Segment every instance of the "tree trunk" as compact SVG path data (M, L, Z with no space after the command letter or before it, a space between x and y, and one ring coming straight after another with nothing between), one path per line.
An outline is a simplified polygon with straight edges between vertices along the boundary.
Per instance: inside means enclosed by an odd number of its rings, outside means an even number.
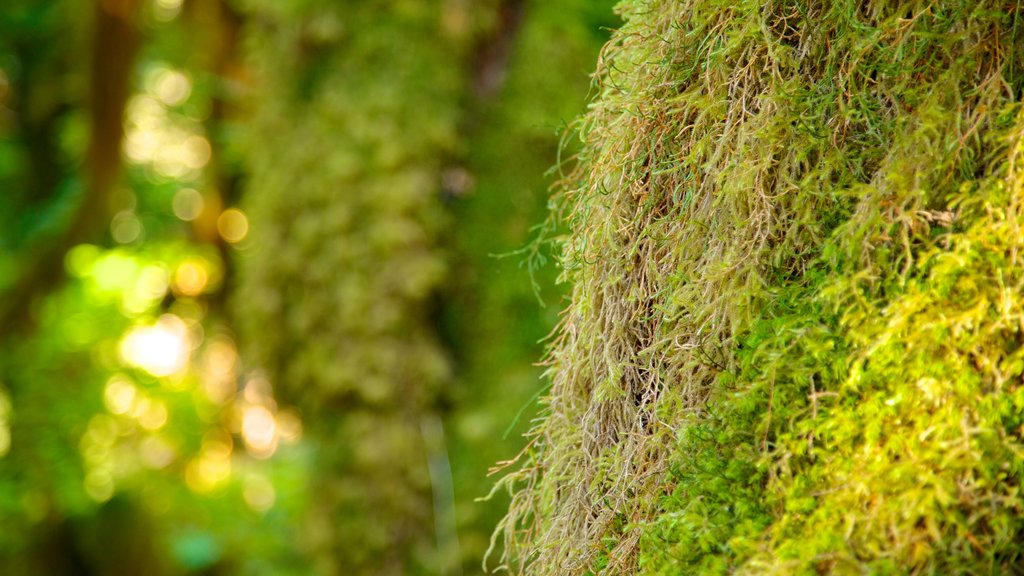
M1001 0L694 2L628 0L619 6L627 22L606 47L598 65L599 92L578 128L584 144L577 171L562 189L557 207L570 227L561 259L574 291L548 355L551 391L519 468L503 480L515 493L503 529L512 570L537 575L659 573L1009 573L1021 568L1024 500L1021 496L1020 324L1022 182L1020 149L1024 125L1018 102L1024 70L1019 5Z

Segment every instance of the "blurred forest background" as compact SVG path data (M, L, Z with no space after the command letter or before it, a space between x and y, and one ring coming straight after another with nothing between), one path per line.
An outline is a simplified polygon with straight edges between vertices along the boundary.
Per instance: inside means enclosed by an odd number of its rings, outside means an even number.
M539 394L543 339L555 326L561 298L542 238L559 234L547 224L547 191L575 144L561 141L567 125L584 107L599 49L618 21L608 0L6 0L0 10L0 475L0 575L341 574L478 574L493 530L508 505L504 493L480 503L492 487L487 469L519 452Z

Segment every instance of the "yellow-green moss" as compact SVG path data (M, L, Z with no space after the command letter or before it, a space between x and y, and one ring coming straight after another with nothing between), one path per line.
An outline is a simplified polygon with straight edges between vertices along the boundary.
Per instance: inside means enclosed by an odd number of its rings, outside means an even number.
M598 65L602 90L579 125L584 144L576 177L561 193L560 206L571 227L562 258L574 293L549 357L552 390L519 469L504 480L515 495L503 531L512 568L533 574L639 573L999 573L1020 566L1021 381L1017 212L1022 51L1016 3L996 1L700 1L634 0L619 5L627 22L607 46Z

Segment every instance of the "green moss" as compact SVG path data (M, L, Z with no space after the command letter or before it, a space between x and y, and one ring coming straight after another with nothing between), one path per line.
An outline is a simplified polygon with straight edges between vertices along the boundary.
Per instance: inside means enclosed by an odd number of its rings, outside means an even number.
M516 452L515 440L501 438L508 421L493 418L529 405L540 370L530 366L557 313L540 307L519 257L493 258L523 245L546 206L547 168L557 160L560 129L583 107L592 59L607 36L598 26L612 18L609 2L524 2L521 24L503 31L498 2L400 2L382 13L379 3L363 2L341 8L325 2L251 2L250 56L259 73L254 146L248 153L251 178L244 203L253 223L253 245L242 257L237 307L251 360L267 368L282 400L300 405L317 443L318 510L304 534L326 572L363 573L454 570L457 561L476 571L504 503L477 504L489 487L486 466ZM426 464L445 443L450 447L455 503L432 502ZM489 64L506 69L505 82L496 93L478 93L473 79ZM480 46L503 36L510 43L507 61L478 62ZM424 446L424 416L431 422L433 448ZM448 440L433 427L435 414L443 417ZM437 315L445 316L440 339L435 334ZM457 520L459 537L446 532ZM329 428L316 422L341 422Z
M503 529L510 563L532 574L634 573L995 573L1019 566L1020 508L1019 324L1017 148L1022 121L1017 108L1022 44L1015 32L1015 8L1003 2L636 1L620 4L626 23L605 49L599 62L600 93L578 125L584 144L575 178L557 198L571 228L562 257L574 293L549 356L552 389L519 470L503 480L515 493Z
M430 302L445 276L447 265L438 244L446 220L439 198L443 158L455 149L463 77L462 52L478 23L460 4L416 1L392 2L384 19L378 2L253 2L248 52L257 75L253 98L252 146L247 152L249 180L244 206L252 221L251 244L241 261L237 307L250 360L266 370L282 400L301 408L314 449L313 505L300 543L312 554L318 574L404 574L430 571L438 562L433 530L429 453L420 427L436 413L438 397L450 377L449 362L429 322Z

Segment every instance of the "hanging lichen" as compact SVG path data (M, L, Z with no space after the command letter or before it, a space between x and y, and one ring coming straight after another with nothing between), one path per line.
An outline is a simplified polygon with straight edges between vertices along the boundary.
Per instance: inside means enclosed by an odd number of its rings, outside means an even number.
M519 436L530 426L541 369L534 365L543 348L541 341L556 324L561 291L554 286L555 268L529 260L521 249L534 235L530 228L544 218L551 175L547 172L559 157L558 143L564 126L583 110L590 81L589 70L608 35L603 27L615 22L610 0L533 0L522 2L519 26L503 31L509 43L503 84L492 94L478 94L467 108L463 140L464 190L455 190L450 205L454 224L449 228L453 269L444 301L444 321L450 332L455 371L451 410L446 422L449 432L460 546L464 574L478 573L490 534L509 503L501 497L479 502L494 481L485 472L496 461L509 458L519 450ZM532 273L548 305L542 308L530 280ZM473 68L477 75L487 69L475 60Z
M552 388L519 469L505 479L515 498L503 528L510 567L533 574L636 573L1000 573L1019 567L1024 505L1020 492L1024 401L1018 216L1021 201L1020 140L1024 119L1017 104L1024 59L1014 1L699 1L633 0L619 5L626 22L606 48L599 63L600 93L578 127L585 144L576 174L558 200L571 228L562 259L574 292L548 359Z

